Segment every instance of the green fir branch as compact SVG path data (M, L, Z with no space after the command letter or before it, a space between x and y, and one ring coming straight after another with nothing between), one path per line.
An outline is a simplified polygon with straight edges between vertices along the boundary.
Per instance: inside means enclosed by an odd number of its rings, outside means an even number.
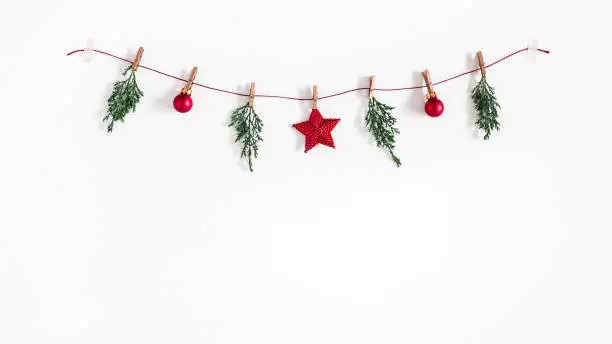
M374 137L378 147L385 149L388 151L394 163L400 168L401 163L400 159L394 154L395 142L395 134L399 134L399 130L395 127L396 119L390 113L390 111L395 108L379 102L375 97L371 97L368 104L368 110L365 119L367 129Z
M488 140L493 130L500 131L500 124L498 121L498 110L500 107L494 93L494 88L487 83L486 76L483 74L481 79L472 91L472 95L471 96L478 115L478 119L475 123L479 128L485 132L483 139Z
M241 158L248 158L249 171L253 172L253 167L252 158L258 158L258 142L263 141L261 134L263 124L253 108L248 103L245 105L237 108L232 112L229 127L234 127L237 135L235 141L236 142L241 142L242 144Z
M144 93L138 87L135 76L135 70L130 65L122 74L124 77L129 71L129 75L123 80L115 82L113 91L108 100L108 105L107 114L103 119L103 121L110 121L107 128L107 132L112 132L115 122L119 121L123 122L126 115L130 112L134 112L137 105Z

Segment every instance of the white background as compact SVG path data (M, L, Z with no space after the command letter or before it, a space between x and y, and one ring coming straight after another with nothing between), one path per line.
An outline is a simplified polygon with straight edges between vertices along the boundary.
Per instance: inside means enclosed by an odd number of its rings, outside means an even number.
M3 1L0 11L0 156L0 343L213 343L217 344L380 343L612 343L612 305L610 192L610 74L610 26L604 7L588 1L322 1L103 1ZM139 45L145 46L142 63L185 78L193 65L199 66L198 82L245 93L250 81L257 81L257 92L308 97L315 82L321 95L367 85L367 76L375 74L378 87L399 87L422 83L418 72L428 67L435 81L475 67L474 54L481 48L488 62L535 41L553 54L521 55L488 70L501 104L502 131L485 143L474 133L474 115L468 93L479 75L462 78L435 88L447 107L441 118L431 119L422 113L424 91L377 93L378 99L395 107L400 131L396 150L404 165L398 169L363 130L366 93L354 93L318 102L324 116L342 118L333 133L337 150L319 146L304 155L303 138L290 124L307 119L311 103L257 98L254 106L265 124L260 155L253 174L247 172L228 125L230 111L247 100L195 87L193 111L186 115L175 113L170 102L184 84L142 69L136 75L145 95L137 110L109 136L101 122L112 86L126 64L98 54L89 64L78 55L64 56L68 51L81 48L91 38L97 47L131 59Z

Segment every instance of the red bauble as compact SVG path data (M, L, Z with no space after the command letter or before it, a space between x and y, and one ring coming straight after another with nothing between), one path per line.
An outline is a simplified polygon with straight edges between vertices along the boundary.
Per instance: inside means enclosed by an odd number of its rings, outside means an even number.
M193 106L193 102L191 97L189 94L180 92L174 99L173 103L174 107L177 111L181 113L185 113L189 111L192 107Z
M444 106L443 102L436 97L432 97L427 100L427 101L424 108L427 115L431 117L436 117L440 116L443 112L444 110Z

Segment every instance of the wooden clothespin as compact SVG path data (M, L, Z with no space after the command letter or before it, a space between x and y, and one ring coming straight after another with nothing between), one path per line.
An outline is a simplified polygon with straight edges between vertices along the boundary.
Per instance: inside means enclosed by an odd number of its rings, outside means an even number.
M91 39L87 39L86 44L81 55L81 58L83 61L88 63L91 62L94 56L93 54L94 52L94 41Z
M255 87L255 83L253 82L251 82L249 91L249 95L248 106L252 108L254 104L254 99L255 95L254 91Z
M317 85L313 85L313 105L312 109L317 109L318 90L318 89Z
M427 69L422 72L422 75L425 80L426 85L428 92L426 96L427 99L429 99L437 96L434 90L433 89L429 72Z
M528 41L527 48L527 55L531 61L536 61L536 59L538 55L539 42L537 40L531 39Z
M186 94L191 95L191 89L197 73L198 69L197 67L193 67L189 80L187 86L183 88L181 92Z
M486 74L486 70L483 57L482 51L478 51L477 54L477 56L481 72L481 74L484 76Z
M143 47L139 47L138 51L137 52L136 57L132 64L132 68L135 72L137 70L141 59L144 51Z
M374 91L375 85L375 76L370 76L370 82L369 93L369 97L370 99L373 98Z

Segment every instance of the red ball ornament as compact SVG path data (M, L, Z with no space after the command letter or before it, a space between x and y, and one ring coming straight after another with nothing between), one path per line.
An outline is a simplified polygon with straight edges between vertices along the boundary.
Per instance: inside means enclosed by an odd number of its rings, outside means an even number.
M174 98L173 105L176 110L181 113L185 113L189 111L192 107L193 106L193 102L191 97L190 94L181 92L180 94L179 94Z
M440 116L443 112L444 110L444 106L443 102L436 97L430 97L425 104L424 108L427 115L431 117L436 117Z

